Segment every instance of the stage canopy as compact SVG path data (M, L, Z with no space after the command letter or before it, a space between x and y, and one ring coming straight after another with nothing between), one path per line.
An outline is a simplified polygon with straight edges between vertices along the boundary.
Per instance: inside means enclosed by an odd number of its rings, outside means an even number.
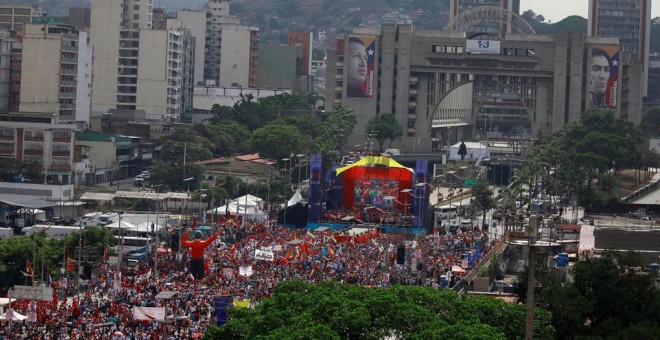
M366 157L351 165L336 169L337 176L343 176L342 206L348 208L355 206L373 206L385 209L396 209L402 211L409 207L414 198L407 192L401 192L401 190L413 188L413 170L402 165L389 157L381 156Z
M267 218L267 213L261 210L260 205L263 200L255 196L247 194L249 195L242 196L229 201L229 204L225 205L206 211L206 215L212 215L223 216L228 213L234 216L245 216L249 219L252 219L261 222Z

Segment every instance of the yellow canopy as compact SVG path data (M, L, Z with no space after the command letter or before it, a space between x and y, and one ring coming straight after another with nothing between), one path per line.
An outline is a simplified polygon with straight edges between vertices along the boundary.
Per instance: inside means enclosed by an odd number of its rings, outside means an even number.
M393 159L389 157L383 156L367 156L354 163L347 166L336 169L336 175L338 175L345 171L354 167L360 167L379 166L384 167L403 168L408 170L412 173L414 173L414 170L406 167L397 162Z

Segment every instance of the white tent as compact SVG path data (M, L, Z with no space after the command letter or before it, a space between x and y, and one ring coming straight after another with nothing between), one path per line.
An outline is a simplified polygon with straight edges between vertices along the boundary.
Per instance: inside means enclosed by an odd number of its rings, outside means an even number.
M121 226L122 232L133 232L146 231L143 229L139 229L138 226L132 223L121 220ZM118 230L119 228L119 221L118 221L107 225L106 228L114 230Z
M288 206L292 206L300 202L302 202L303 198L299 190L296 190L296 191L292 197L288 200L287 205Z
M231 200L228 204L206 211L206 215L226 215L227 212L234 216L240 215L241 216L245 216L249 219L252 219L261 222L267 219L267 214L261 210L260 205L263 200L255 196L249 194Z
M28 317L19 313L14 310L9 311L9 310L4 314L0 315L0 320L4 320L4 321L8 320L7 315L9 312L14 317L10 319L14 321L19 321L26 320Z
M472 142L465 142L467 150L467 154L465 155L465 159L470 160L477 160L481 157L486 158L490 158L490 149L484 143ZM461 144L460 142L451 146L449 156L449 160L460 160L461 156L457 153Z

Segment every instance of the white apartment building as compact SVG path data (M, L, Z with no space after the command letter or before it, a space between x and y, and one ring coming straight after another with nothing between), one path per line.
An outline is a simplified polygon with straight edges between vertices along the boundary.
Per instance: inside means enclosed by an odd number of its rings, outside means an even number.
M239 17L229 15L229 0L208 0L206 12L194 11L181 11L177 13L177 18L182 20L184 27L190 27L191 33L196 41L196 51L194 85L236 87L256 87L259 34L258 28L253 27L241 26Z
M174 22L165 30L152 30L153 0L92 0L91 29L91 43L95 50L92 107L94 113L105 113L112 109L125 110L145 110L147 120L179 121L186 101L185 93L192 92L184 88L186 76L191 71L185 64L188 49L192 48L189 31L178 22Z
M71 121L79 121L89 123L90 110L92 53L88 40L87 32L81 32L70 26L51 24L25 24L22 40L22 56L30 56L21 59L21 74L19 112L57 113L61 122Z

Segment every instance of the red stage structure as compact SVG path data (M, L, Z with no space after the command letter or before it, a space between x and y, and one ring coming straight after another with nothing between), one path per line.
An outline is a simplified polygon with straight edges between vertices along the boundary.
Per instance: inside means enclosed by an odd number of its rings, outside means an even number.
M373 206L379 208L388 208L403 212L411 205L413 198L408 192L401 192L403 189L413 189L413 170L402 165L389 157L379 156L368 156L353 164L336 169L337 176L343 175L342 207L347 208L358 206Z

